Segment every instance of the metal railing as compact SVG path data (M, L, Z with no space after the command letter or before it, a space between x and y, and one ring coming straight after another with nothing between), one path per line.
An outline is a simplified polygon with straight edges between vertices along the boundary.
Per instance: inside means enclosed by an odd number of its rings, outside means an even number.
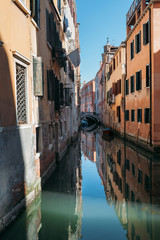
M126 16L126 23L128 23L128 21L129 21L131 17L134 13L137 7L140 5L141 1L142 0L134 0Z

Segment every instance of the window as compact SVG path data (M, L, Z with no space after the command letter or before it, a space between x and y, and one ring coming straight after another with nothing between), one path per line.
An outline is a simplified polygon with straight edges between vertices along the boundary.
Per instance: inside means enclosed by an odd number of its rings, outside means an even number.
M36 23L37 23L38 26L40 26L40 0L30 0L31 15Z
M150 179L146 174L145 176L145 191L149 192L150 188Z
M49 144L52 144L53 138L53 129L51 124L49 124Z
M150 123L150 108L145 108L144 116L145 122L146 123Z
M119 53L119 61L121 64L121 50Z
M126 182L125 187L125 193L126 199L130 199L129 198L130 189L129 186Z
M131 201L134 202L135 202L135 195L133 191L131 191Z
M55 57L55 53L54 49L56 45L59 46L61 45L58 33L57 32L56 24L54 20L54 16L51 12L50 14L46 8L46 27L47 41L49 44L51 48L52 46L52 57Z
M129 121L129 110L125 110L125 120L128 121Z
M131 92L132 94L134 91L134 76L135 75L131 76L130 80Z
M17 120L18 124L26 124L27 122L27 108L26 91L26 85L27 71L26 67L18 63L16 63L16 93L17 115Z
M38 153L42 151L42 132L41 127L36 127L36 152Z
M142 74L141 70L137 72L136 73L136 90L141 90L142 88L141 84Z
M115 69L115 58L113 58L113 72Z
M127 78L126 83L126 95L130 94L129 93L129 80Z
M127 158L125 161L126 168L129 172L130 168L130 162Z
M138 171L138 183L141 183L142 185L143 176L142 172L139 168Z
M117 162L120 166L121 164L121 150L119 149L117 153Z
M134 57L134 40L133 40L130 45L130 55L131 61Z
M57 7L59 11L60 15L61 13L61 0L57 0Z
M135 120L135 110L131 110L131 122L134 122Z
M139 53L141 50L141 30L135 37L135 45L136 53Z
M146 87L149 87L150 85L150 65L147 65L146 68Z
M121 121L121 115L120 110L120 106L118 106L117 109L117 115L118 123L122 122Z
M53 70L47 70L47 88L48 100L52 101L55 100L55 82L56 78L54 74L53 75Z
M136 176L135 175L135 166L132 162L132 175Z
M137 109L137 122L142 122L142 109Z
M150 39L150 27L149 20L147 23L143 24L143 45L147 45L149 43Z

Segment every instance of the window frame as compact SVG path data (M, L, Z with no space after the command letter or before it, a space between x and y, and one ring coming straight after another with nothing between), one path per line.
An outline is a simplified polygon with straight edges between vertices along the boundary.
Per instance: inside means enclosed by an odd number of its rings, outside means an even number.
M142 123L142 109L140 108L138 109L137 110L137 123ZM139 118L141 118L140 122L139 119ZM140 115L139 117L139 113L141 113Z
M16 125L19 126L23 126L29 124L30 120L29 115L29 88L28 83L29 85L28 80L28 65L26 64L22 61L18 59L14 58L14 64L15 80L15 94L16 110ZM16 72L16 64L18 64L26 68L25 86L26 103L26 123L23 124L19 124L18 121L18 116L17 101L17 87Z

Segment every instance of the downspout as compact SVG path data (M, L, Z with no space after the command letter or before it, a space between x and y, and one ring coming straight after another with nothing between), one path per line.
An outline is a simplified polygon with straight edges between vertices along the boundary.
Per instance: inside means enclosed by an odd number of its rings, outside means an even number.
M150 34L149 39L150 37L149 41L150 39L149 43L149 47L150 63L150 146L152 146L152 52L151 43L152 45L151 38L151 8L149 8L149 20Z

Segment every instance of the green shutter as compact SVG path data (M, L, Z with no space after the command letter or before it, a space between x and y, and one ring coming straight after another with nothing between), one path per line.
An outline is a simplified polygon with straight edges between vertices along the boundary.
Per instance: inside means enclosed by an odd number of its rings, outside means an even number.
M140 30L139 37L139 51L141 51L141 32Z
M50 42L50 19L48 10L46 8L46 26L47 36L47 40L49 44Z
M143 45L146 45L147 43L147 24L143 24Z
M137 41L138 35L136 35L135 38L135 52L138 53L138 46L137 43L138 45Z
M36 14L36 8L35 1L37 0L30 0L30 6L31 14L32 18L34 18Z
M34 95L37 96L43 96L43 68L42 57L33 57L33 74L34 90Z

